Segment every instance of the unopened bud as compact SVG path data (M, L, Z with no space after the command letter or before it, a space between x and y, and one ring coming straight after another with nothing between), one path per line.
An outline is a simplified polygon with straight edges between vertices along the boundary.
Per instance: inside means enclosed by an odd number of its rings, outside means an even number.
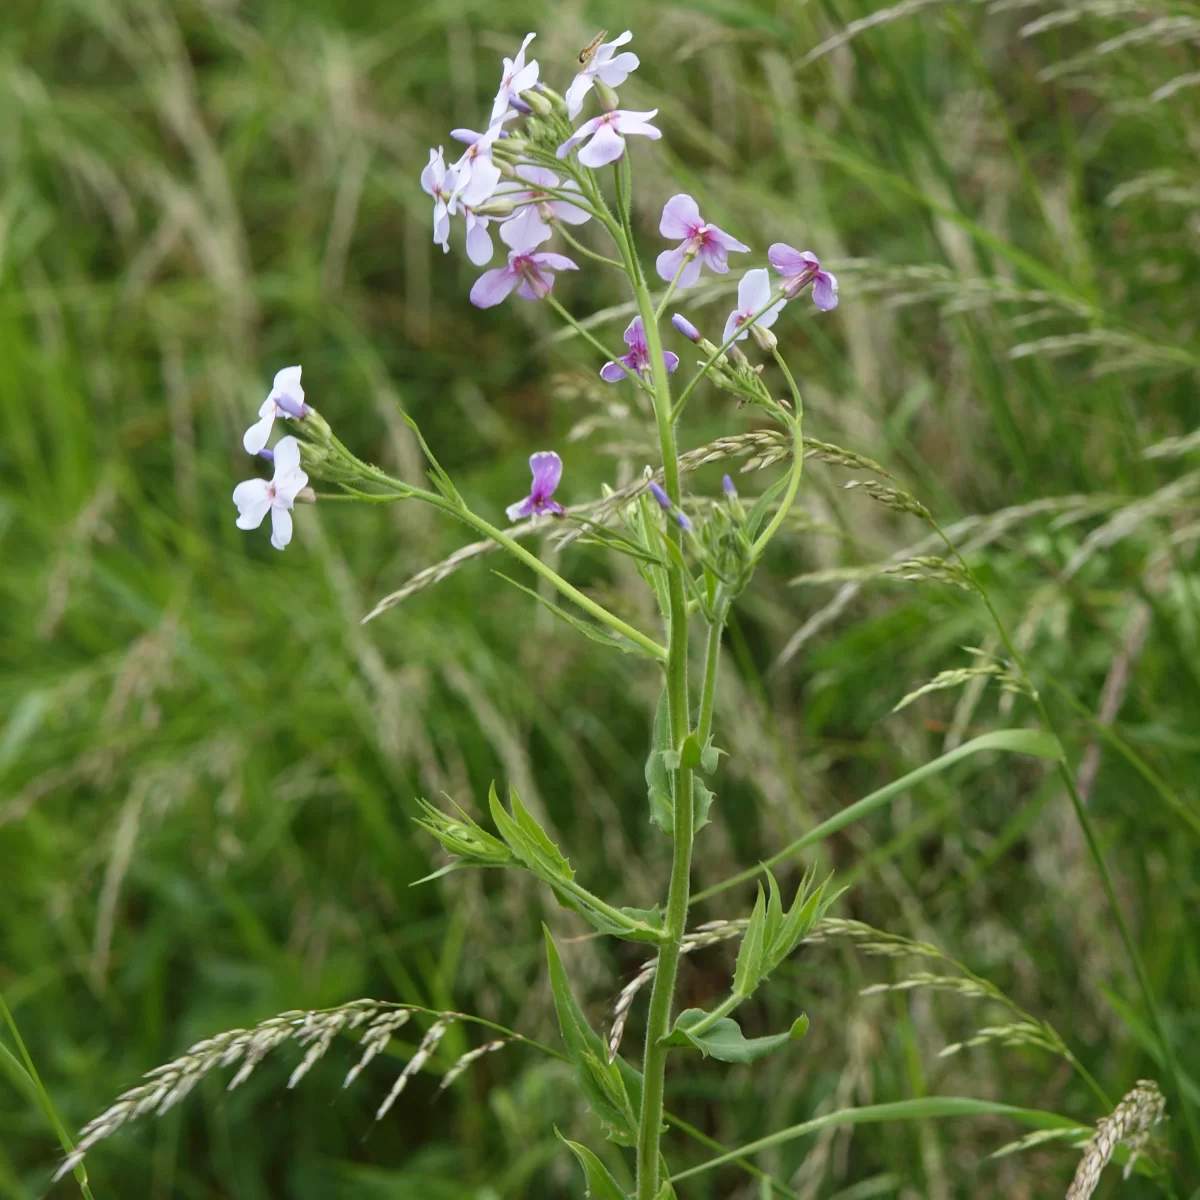
M692 525L688 517L681 511L676 511L675 518L679 526L683 531L688 532L692 531Z
M257 452L257 455L269 463L273 463L275 458L274 451L264 447Z
M614 90L597 77L594 82L594 89L602 109L606 112L612 112L618 109L620 105L619 98Z
M323 417L313 408L305 406L307 410L305 417L305 424L310 437L319 444L330 445L332 441L332 432L330 427Z
M296 494L295 501L312 504L316 504L317 498L314 488L308 487L304 487Z
M729 474L725 474L722 479L722 487L726 496L732 500L737 498L737 492L733 480Z
M764 328L756 324L752 326L750 332L760 348L767 352L773 351L778 346L778 339L769 328Z
M512 201L503 197L495 196L473 209L476 216L504 218L512 214L515 206Z
M553 105L550 99L542 95L536 90L531 89L522 93L520 97L531 110L541 116L548 116L553 110Z
M297 419L302 419L308 416L313 410L301 400L297 399L286 392L281 391L274 394L274 399L276 407L288 416Z
M671 501L668 495L661 485L652 480L649 484L649 489L655 500L664 511L670 511L672 506Z
M702 336L697 328L682 314L674 313L671 319L674 328L683 336L694 343L699 344L702 340Z
M509 102L512 108L524 115L530 115L534 110L532 106L524 99L522 95L510 96Z

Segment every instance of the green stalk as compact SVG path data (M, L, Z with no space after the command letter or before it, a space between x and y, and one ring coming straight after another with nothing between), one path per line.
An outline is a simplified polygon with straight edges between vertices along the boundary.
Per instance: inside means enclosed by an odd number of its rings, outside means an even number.
M793 462L787 490L771 521L754 543L752 550L752 561L757 561L787 515L796 496L803 468L804 454L802 435L803 402L799 389L783 357L776 347L773 351L775 359L785 376L792 394L795 411L791 421L793 440Z
M572 314L555 299L551 293L545 297L546 302L558 313L563 320L608 360L616 363L625 373L627 377L641 389L647 391L651 390L637 373L620 361L620 356L613 354L596 338L574 318Z
M665 924L665 940L660 949L658 966L650 998L643 1066L643 1090L637 1140L635 1200L655 1200L659 1187L660 1148L667 1048L664 1043L670 1029L676 977L689 906L690 869L694 827L691 768L681 765L674 775L674 818L672 863ZM680 475L669 382L665 368L654 305L634 247L628 199L631 189L629 159L625 154L615 168L617 208L620 222L618 242L644 328L652 375L655 414L663 466L665 489L674 506L680 503ZM667 564L669 641L666 667L668 708L672 745L679 749L688 735L690 723L688 684L688 608L682 569L674 560ZM679 544L683 532L670 521L667 536Z
M725 1017L737 1007L744 997L740 996L736 993L731 993L722 1004L707 1014L700 1022L693 1026L688 1026L688 1033L693 1036L703 1034L713 1027L719 1020Z
M727 608L721 589L719 588L714 606L714 620L709 624L706 648L705 672L703 680L697 734L701 747L705 746L711 733L722 636Z
M58 1114L49 1095L44 1086L2 993L0 993L0 1011L19 1050L30 1092L54 1131L65 1154L69 1155L76 1147ZM94 1200L89 1184L86 1168L83 1163L78 1163L72 1172L85 1200ZM13 1060L12 1067L14 1071L20 1071L22 1066ZM1 1043L0 1050L7 1050Z

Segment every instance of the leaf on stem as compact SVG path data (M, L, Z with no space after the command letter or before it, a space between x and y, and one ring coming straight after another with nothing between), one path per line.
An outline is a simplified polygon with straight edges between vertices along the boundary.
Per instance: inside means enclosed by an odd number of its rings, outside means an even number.
M693 1047L700 1050L705 1057L712 1057L720 1061L743 1064L753 1062L793 1041L803 1038L810 1022L805 1014L798 1017L787 1032L758 1038L746 1039L736 1021L728 1017L720 1018L701 1033L693 1033L689 1030L699 1025L710 1016L701 1009L688 1009L679 1014L672 1031L666 1040L668 1045Z

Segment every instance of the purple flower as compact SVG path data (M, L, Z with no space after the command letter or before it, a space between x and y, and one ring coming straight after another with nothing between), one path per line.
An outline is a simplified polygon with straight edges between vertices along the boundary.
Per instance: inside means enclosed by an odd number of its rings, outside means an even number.
M725 495L731 499L737 499L737 492L733 480L729 474L724 474L722 480L722 487Z
M549 188L578 192L578 186L572 179L561 184L558 176L547 168L523 164L515 169L519 179L529 186L514 182L501 185L496 194L517 205L516 212L505 222L521 232L517 235L522 242L539 242L548 239L551 234L547 221L558 220L573 225L585 224L590 218L589 214L574 204L552 198L542 189Z
M809 281L813 283L812 298L817 307L824 311L829 311L836 307L838 302L838 284L835 276L821 269L819 259L810 251L799 251L784 243L776 243L769 246L768 257L770 263L784 278L784 290L789 299L795 297Z
M682 314L676 313L672 315L672 323L675 329L687 339L697 344L702 340L702 336L697 328L685 317Z
M762 312L755 323L757 327L767 328L774 324L786 301L782 300L766 309L772 295L769 274L765 267L748 271L741 279L738 290L738 307L728 316L721 342L726 342L740 329L735 340L745 340L748 330L742 329L756 314Z
M674 515L679 526L683 531L690 532L692 528L691 520L681 511L676 511Z
M454 168L446 168L443 156L443 150L440 146L436 151L431 148L429 162L422 173L420 181L423 190L434 198L433 239L434 243L442 246L444 254L449 252L448 241L451 215L455 207L455 192L458 182Z
M301 385L302 366L285 367L276 373L270 393L259 409L259 420L244 433L243 444L248 454L256 454L264 448L270 436L274 421L278 417L301 419L310 411L304 401L304 391Z
M233 491L232 498L239 511L236 523L241 530L257 530L269 511L272 519L272 547L282 551L291 540L293 526L291 512L296 496L308 481L308 476L300 467L300 449L297 439L289 436L280 440L274 451L274 476L271 482L258 478L242 482Z
M750 248L712 224L703 222L695 200L687 194L677 194L666 202L660 222L660 232L664 237L682 240L675 249L662 252L655 263L659 276L670 283L682 267L678 282L679 288L689 288L698 281L703 263L716 273L725 274L729 270L727 256L729 252L748 252Z
M576 75L565 95L569 117L574 120L581 110L585 97L592 89L597 79L610 88L615 88L624 82L628 75L640 65L637 55L631 52L625 52L614 56L617 48L628 43L632 38L631 32L627 30L614 40L599 46L583 70Z
M489 218L478 214L473 208L463 205L466 228L465 248L470 261L477 266L485 265L493 258L494 248L490 233L488 232Z
M494 101L491 117L493 123L505 115L513 99L521 92L531 88L538 82L539 66L535 59L526 64L525 55L527 47L535 37L536 33L529 33L523 41L515 59L504 58L504 69L501 84Z
M618 360L606 363L599 373L606 382L616 383L627 377L626 371L617 363L623 364L628 370L640 375L649 373L650 369L649 351L641 316L636 316L624 332L624 340L629 347L629 352ZM679 359L673 352L663 351L663 361L668 373L674 371L678 365Z
M594 169L621 159L625 149L624 136L643 135L655 140L661 137L661 131L646 122L657 115L658 109L639 112L618 109L601 115L586 122L566 141L557 149L556 156L563 160L577 144L589 139L588 144L579 151L579 163Z
M672 507L670 499L664 488L654 480L651 480L648 486L651 493L658 504L665 512L669 512Z
M565 511L561 504L551 498L559 484L562 472L562 460L555 451L534 453L529 460L532 476L531 493L521 501L507 507L505 511L510 521L551 513L562 515Z
M523 298L529 300L541 299L550 292L554 279L553 272L559 270L577 270L577 264L561 254L534 251L543 238L535 240L528 236L529 231L508 222L500 227L500 237L510 248L507 267L488 270L477 280L470 293L470 299L477 307L488 308L500 303L514 290Z

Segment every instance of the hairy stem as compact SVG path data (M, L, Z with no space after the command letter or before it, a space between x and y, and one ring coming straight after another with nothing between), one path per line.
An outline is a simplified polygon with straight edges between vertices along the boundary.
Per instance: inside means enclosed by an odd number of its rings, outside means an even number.
M691 768L681 765L674 774L673 854L665 926L666 940L662 946L650 1001L643 1064L643 1091L637 1142L637 1200L654 1200L659 1187L660 1143L663 1124L663 1101L667 1048L664 1043L670 1028L676 977L689 906L690 868L694 827ZM643 324L651 366L655 415L663 465L665 490L676 507L680 501L680 474L669 384L653 302L635 250L629 211L630 168L627 154L615 167L617 208L620 224L618 241ZM672 745L680 748L689 733L690 722L688 682L688 608L682 567L673 560L667 565L669 641L666 667L668 708ZM683 532L671 521L666 535L679 543Z
M804 454L802 435L803 401L799 389L783 357L776 348L773 352L777 363L786 377L793 398L794 412L791 422L793 441L793 461L787 490L771 521L754 543L752 551L752 560L757 561L789 512L798 490L803 468Z

